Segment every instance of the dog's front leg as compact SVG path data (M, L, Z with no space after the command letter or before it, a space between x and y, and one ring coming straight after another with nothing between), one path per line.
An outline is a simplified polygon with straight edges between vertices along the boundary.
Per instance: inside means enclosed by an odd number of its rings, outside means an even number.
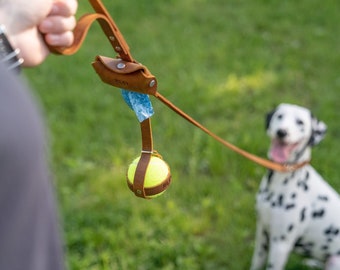
M293 247L291 242L290 244L286 239L279 239L275 236L270 238L270 246L268 259L267 270L284 270L288 259L288 257Z
M264 230L263 226L260 221L258 221L256 231L255 247L252 260L251 269L252 270L258 270L262 269L265 264L267 258L269 245L269 238L268 233Z

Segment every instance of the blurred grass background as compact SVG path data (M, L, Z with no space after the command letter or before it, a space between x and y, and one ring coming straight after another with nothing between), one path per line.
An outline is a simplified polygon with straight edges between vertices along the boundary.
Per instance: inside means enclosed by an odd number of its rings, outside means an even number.
M151 97L156 114L152 117L155 147L172 168L173 182L164 195L151 201L136 198L126 185L125 176L128 165L139 153L141 149L139 125L136 118L123 101L118 90L102 83L89 65L96 55L115 56L98 25L94 25L80 51L72 57L52 56L39 68L24 71L42 104L50 132L52 164L65 236L68 263L71 269L109 270L200 269L222 269L235 270L248 269L252 255L255 226L254 200L259 182L265 170L225 148L183 120L155 99ZM270 1L230 0L106 1L104 3L125 37L135 58L147 66L158 79L160 92L178 106L222 137L255 154L265 157L268 145L264 129L264 114L283 101L310 107L317 117L326 122L329 130L325 141L313 151L313 164L326 179L339 191L339 144L340 126L339 122L340 54L340 30L338 20L340 2L333 0ZM305 269L298 257L292 256L286 269ZM79 15L93 11L86 0L79 2Z

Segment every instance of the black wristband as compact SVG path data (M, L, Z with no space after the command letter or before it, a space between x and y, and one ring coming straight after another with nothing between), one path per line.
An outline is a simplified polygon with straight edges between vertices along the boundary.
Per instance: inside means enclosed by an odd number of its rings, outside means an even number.
M20 70L20 66L23 62L23 59L18 57L20 50L18 49L14 49L7 38L6 34L6 30L4 25L0 25L0 62L4 64L9 70L14 70L18 71Z

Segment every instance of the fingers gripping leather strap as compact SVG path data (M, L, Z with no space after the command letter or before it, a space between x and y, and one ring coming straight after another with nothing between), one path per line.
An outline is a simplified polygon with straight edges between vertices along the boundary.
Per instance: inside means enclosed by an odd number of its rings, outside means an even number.
M153 141L152 136L151 121L149 117L148 119L147 119L140 123L142 136L142 153L136 169L133 184L133 190L136 196L145 198L146 196L144 186L145 177L146 171L150 161L153 151Z
M134 61L129 51L129 48L124 38L116 25L109 15L105 9L103 13L99 13L87 14L83 16L79 19L75 28L73 32L74 34L74 42L71 47L49 47L50 51L56 54L71 55L75 53L80 49L91 26L95 21L98 21L103 31L106 35L111 45L114 49L124 61L133 62ZM97 9L102 10L99 8L103 5L96 1L91 1L91 3L95 5Z
M100 14L86 14L81 17L78 21L76 26L73 32L74 36L74 41L71 47L50 47L51 52L58 54L67 55L71 55L75 53L79 50L82 45L85 38L92 24L97 20L105 20L106 22L106 17Z

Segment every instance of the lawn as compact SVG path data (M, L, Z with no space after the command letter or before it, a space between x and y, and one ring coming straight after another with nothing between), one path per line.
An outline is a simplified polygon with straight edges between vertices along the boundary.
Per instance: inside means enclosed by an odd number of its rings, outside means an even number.
M96 55L115 56L98 25L94 25L80 51L74 56L51 56L46 63L38 68L25 71L26 76L41 101L50 133L51 159L65 237L68 264L72 270L152 270L156 269L205 270L248 270L252 254L255 225L254 199L260 179L266 170L225 148L202 132L180 118L157 100L151 97L155 112L152 120L154 135L154 145L171 167L173 181L166 193L154 200L144 200L136 197L127 187L125 177L128 165L141 151L139 124L134 114L123 101L119 90L102 83L91 67L91 62ZM329 0L324 1L308 0L295 1L203 0L133 1L103 1L126 39L134 57L148 67L158 80L160 93L220 136L253 153L265 157L268 144L264 128L264 114L283 101L310 107L319 119L327 123L328 131L325 141L314 149L312 163L325 178L340 192L338 167L340 126L339 121L340 55L338 51L340 44L340 31L338 19L340 2ZM300 258L292 256L286 269L303 269ZM79 14L92 11L87 1L79 1Z

